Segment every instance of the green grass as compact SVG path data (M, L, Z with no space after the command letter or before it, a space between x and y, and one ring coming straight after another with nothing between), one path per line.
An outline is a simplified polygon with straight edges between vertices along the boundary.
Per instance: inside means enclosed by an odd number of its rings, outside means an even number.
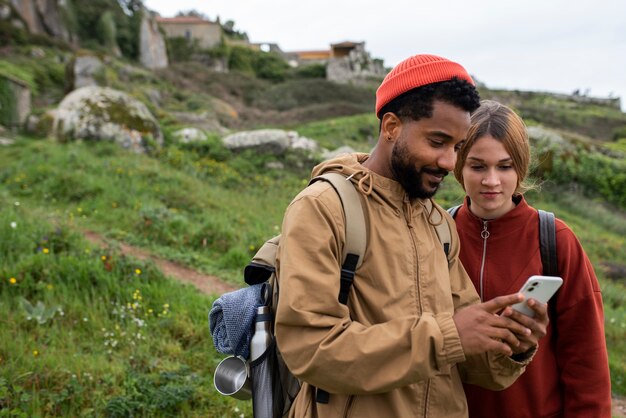
M264 165L264 160L253 162L245 155L232 157L228 164L199 154L197 150L186 151L172 147L153 157L130 154L113 144L74 143L61 146L50 141L25 140L21 145L2 149L0 163L5 168L0 175L0 181L9 193L32 204L45 206L52 217L68 221L79 229L93 229L112 238L148 248L161 255L238 282L241 268L267 237L278 232L284 209L290 200L305 183L306 176L291 176L276 170L263 171L256 165Z
M360 152L369 152L374 146L378 138L378 119L373 114L362 114L312 122L298 126L297 130L300 135L314 139L323 147L332 150L344 145L347 145Z
M213 348L208 328L207 315L214 297L200 294L193 288L164 277L153 265L111 251L91 247L68 222L48 217L50 213L4 192L0 209L0 253L4 256L0 271L0 312L2 335L0 339L0 415L21 417L84 416L88 417L149 416L225 417L236 416L235 409L250 414L250 404L215 395L212 387L212 374L221 357Z
M165 277L151 264L129 258L114 251L89 247L80 234L83 229L95 230L111 238L146 248L158 255L218 275L231 283L242 285L242 269L259 246L278 231L286 205L306 183L312 163L299 166L293 156L282 157L285 170L265 169L270 157L248 154L233 155L213 140L201 145L170 145L151 155L134 155L110 143L58 143L21 137L14 145L0 148L0 253L4 261L0 269L0 297L3 320L0 337L0 403L18 416L86 416L233 416L250 413L250 404L218 395L212 387L212 372L222 356L215 352L208 331L207 313L215 296L209 297ZM626 395L625 335L626 311L625 285L605 279L604 263L626 264L623 253L626 224L624 212L574 193L547 186L541 191L527 194L531 204L553 211L570 225L583 244L596 269L604 293L607 337L614 393ZM364 116L309 124L302 130L334 147L353 134L355 146L367 144L364 136L349 133L369 120ZM452 176L447 178L437 200L446 207L460 203L463 192ZM27 319L26 306L40 303L39 320Z

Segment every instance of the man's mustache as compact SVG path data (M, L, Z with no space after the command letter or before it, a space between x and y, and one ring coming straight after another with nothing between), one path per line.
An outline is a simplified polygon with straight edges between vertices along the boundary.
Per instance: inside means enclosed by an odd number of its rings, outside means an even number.
M425 167L421 169L421 173L422 172L430 174L437 176L441 176L444 177L448 175L449 173L447 170L439 169Z

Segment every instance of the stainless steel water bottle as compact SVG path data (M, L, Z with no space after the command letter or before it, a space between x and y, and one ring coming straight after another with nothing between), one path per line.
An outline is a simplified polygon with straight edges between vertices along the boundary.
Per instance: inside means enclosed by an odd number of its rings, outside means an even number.
M257 309L257 313L255 319L255 328L250 347L250 360L251 362L255 360L263 354L269 346L271 342L271 323L272 315L268 306L259 306Z

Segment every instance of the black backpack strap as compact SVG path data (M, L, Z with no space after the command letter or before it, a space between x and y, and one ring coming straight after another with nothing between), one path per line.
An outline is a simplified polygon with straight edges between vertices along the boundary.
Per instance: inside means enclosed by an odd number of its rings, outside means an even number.
M340 278L340 290L338 298L339 302L343 304L347 304L350 291L359 259L359 255L348 253L342 266ZM330 395L327 391L316 387L316 403L328 404Z
M350 289L352 285L356 270L358 261L359 261L359 256L354 254L348 253L341 269L340 282L340 290L338 298L339 302L345 305L348 301L348 297Z
M538 210L539 220L539 232L540 250L543 269L543 274L549 276L559 276L558 269L556 243L556 236L555 217L553 213L541 210Z

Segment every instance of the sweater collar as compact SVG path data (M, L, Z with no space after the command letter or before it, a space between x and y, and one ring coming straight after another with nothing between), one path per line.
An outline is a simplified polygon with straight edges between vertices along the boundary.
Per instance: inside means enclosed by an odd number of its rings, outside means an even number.
M472 221L472 225L474 225L478 228L482 229L485 222L487 222L490 232L506 231L510 232L525 226L525 221L528 215L528 211L533 211L532 207L528 205L523 195L515 195L512 200L517 204L514 208L499 218L486 220L478 217L469 210L471 203L469 196L465 197L466 214Z

